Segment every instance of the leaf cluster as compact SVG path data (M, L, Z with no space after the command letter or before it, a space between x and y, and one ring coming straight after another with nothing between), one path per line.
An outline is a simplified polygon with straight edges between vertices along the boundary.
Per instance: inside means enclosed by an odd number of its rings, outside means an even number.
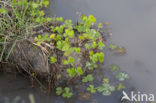
M70 93L70 88L66 87L64 89L61 87L57 87L56 89L56 93L57 95L61 95L62 93L62 97L67 98L71 98L73 94L72 93L71 91Z

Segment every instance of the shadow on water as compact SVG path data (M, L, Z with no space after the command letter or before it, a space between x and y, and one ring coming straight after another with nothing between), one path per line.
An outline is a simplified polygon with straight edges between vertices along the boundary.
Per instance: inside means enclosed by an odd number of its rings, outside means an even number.
M29 78L24 78L24 77L20 75L8 74L10 75L2 74L0 76L0 103L3 101L7 101L9 98L9 101L12 101L19 97L20 97L20 101L16 103L29 103L29 97L28 99L29 94L33 94L36 101L36 103L103 103L107 102L112 103L121 103L121 99L122 95L121 91L117 91L113 92L111 96L101 96L103 95L99 93L91 94L93 95L88 94L88 97L80 96L79 95L81 92L83 96L84 91L86 93L85 88L90 84L84 84L80 83L73 87L75 89L74 92L74 96L70 99L63 99L62 97L56 96L54 92L53 93L49 95L40 90L39 86L37 86L34 88L31 87L30 82L28 79ZM116 82L118 81L113 78L114 76L108 69L106 70L103 69L107 67L102 67L97 70L94 75L96 76L95 81L92 83L96 86L102 85L101 84L101 82L104 77L106 77L110 78L112 84L113 83L118 83ZM130 80L126 81L128 82L124 82L124 84L127 88L124 90L128 92L134 89L131 85ZM81 85L80 87L78 86ZM11 103L13 102L8 102ZM105 73L107 74L104 74Z
M81 12L87 15L90 14L94 14L99 22L109 21L110 25L113 29L112 34L113 32L113 38L109 39L107 44L112 43L126 47L127 51L126 55L117 56L108 50L105 50L105 64L103 68L108 68L109 65L114 64L118 64L121 68L122 71L125 71L131 75L131 79L123 83L127 86L126 91L130 91L129 92L137 87L141 91L145 93L152 93L156 94L156 84L155 80L152 80L156 77L155 75L156 71L155 66L156 54L155 56L156 50L156 38L155 40L156 34L156 28L155 30L156 24L156 16L155 12L156 8L156 0L131 0L127 1L123 0L68 0L55 0L50 8L48 12L53 12L57 16L62 16L66 19L71 19L76 22L77 18L76 12ZM8 75L0 75L0 96L4 97L8 97L12 99L20 95L23 100L25 100L25 103L28 103L28 94L33 93L35 97L37 103L120 103L120 98L121 100L122 93L118 91L114 92L111 96L103 96L97 93L91 96L91 100L87 101L79 101L78 96L71 97L73 98L69 100L63 99L57 96L53 92L50 96L40 91L39 87L32 89L28 80L22 76ZM108 76L113 77L109 71L105 72L97 72L97 79L103 77ZM116 80L112 78L111 81L116 83ZM100 83L99 82L95 82L95 85Z

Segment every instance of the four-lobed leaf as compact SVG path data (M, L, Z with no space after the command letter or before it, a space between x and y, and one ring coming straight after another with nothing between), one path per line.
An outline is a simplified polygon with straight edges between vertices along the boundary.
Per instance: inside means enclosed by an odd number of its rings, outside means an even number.
M66 87L64 89L64 93L61 95L65 98L71 98L73 94L72 93L71 91L70 93L70 88Z
M110 65L109 68L112 72L119 71L120 69L121 68L117 65Z
M61 95L63 91L62 87L57 87L56 89L56 93L57 95Z
M61 93L63 97L66 98L71 98L73 94L71 93L73 92L71 92L69 87L65 87L63 90L62 87L57 87L56 89L56 93L57 95L61 95Z
M118 47L114 44L110 44L108 48L112 50L114 50Z
M83 73L83 71L81 67L77 67L76 71L78 75L82 75Z
M120 82L117 86L117 90L119 91L125 89L126 87L121 83Z
M90 91L92 93L96 93L96 87L95 89L94 85L89 85L89 88L88 86L87 91Z
M97 91L100 92L102 92L103 95L107 96L111 95L112 92L115 91L115 87L114 86L109 84L110 83L103 83L102 86L97 87Z
M51 56L50 59L50 63L54 63L58 61L57 60L54 56Z
M84 83L93 81L94 79L93 75L89 74L87 76L83 77L82 82L84 82Z
M76 75L76 71L75 68L68 68L67 70L68 74L70 77L74 77Z
M116 73L115 78L118 79L120 81L126 81L124 80L129 79L129 75L123 72L121 72L117 74Z

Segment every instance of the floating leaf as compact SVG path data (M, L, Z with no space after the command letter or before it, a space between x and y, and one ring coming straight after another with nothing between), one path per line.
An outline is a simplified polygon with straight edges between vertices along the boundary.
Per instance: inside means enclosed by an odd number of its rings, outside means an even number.
M102 50L105 46L105 44L101 41L99 41L98 44L99 49Z
M62 87L57 87L56 89L56 93L57 95L61 95L63 91Z
M71 98L72 94L72 92L70 92L70 88L66 87L64 89L64 93L61 95L65 98Z
M86 89L92 93L96 93L96 89L95 89L94 85L88 85L90 86Z
M50 39L54 39L55 38L55 34L51 34L50 37Z
M43 3L45 6L46 8L49 4L49 1L44 1Z
M109 83L109 79L108 78L104 78L103 81L103 83L107 83L108 84Z
M120 82L117 86L117 90L119 91L125 89L125 86L121 83Z
M58 61L57 60L54 56L51 56L50 59L50 63L54 63Z
M93 63L87 62L86 64L86 68L87 66L89 70L93 70L93 69L98 67L98 65L92 62Z
M118 47L114 44L110 44L108 48L112 50L114 50Z
M69 64L73 64L75 61L75 59L70 56L68 58L68 62Z
M61 22L63 22L63 17L58 17L57 16L56 21Z
M129 79L129 75L123 72L121 72L117 74L116 73L115 78L116 78L120 81L124 81L125 79Z
M6 9L0 8L0 13L5 14L7 13Z
M76 72L79 74L77 75L82 75L83 73L83 71L81 67L77 67Z
M98 28L103 28L102 23L98 23Z
M44 11L40 11L40 15L43 16L45 15Z
M102 92L102 94L106 96L111 95L111 92L115 91L115 87L107 83L103 83L103 85L98 87L97 88L98 92Z
M85 77L83 77L82 82L86 82L84 83L89 82L93 81L94 77L90 74L89 74Z
M109 69L111 69L112 72L119 71L120 69L121 68L117 66L119 65L111 65L110 64Z
M75 68L73 68L69 69L71 68L67 69L67 71L70 77L74 77L76 74Z

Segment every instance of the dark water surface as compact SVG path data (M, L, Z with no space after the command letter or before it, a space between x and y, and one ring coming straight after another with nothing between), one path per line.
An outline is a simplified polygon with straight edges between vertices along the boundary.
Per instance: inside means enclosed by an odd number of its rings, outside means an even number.
M87 15L92 13L97 19L97 21L102 22L108 21L110 24L109 26L113 28L112 31L113 37L107 42L114 43L118 45L126 47L127 51L126 55L116 56L112 52L105 50L105 68L112 64L118 64L121 68L122 71L125 71L130 74L131 78L130 80L125 82L127 87L127 91L131 90L131 87L136 87L144 93L152 93L156 95L156 81L155 83L156 74L155 76L156 70L156 0L55 0L49 10L51 14L53 11L56 16L62 16L67 19L73 19L76 23L77 17L76 12L81 12ZM23 99L28 103L28 94L33 93L37 102L35 103L97 103L120 103L120 99L123 93L119 92L115 92L110 96L103 96L100 94L96 94L92 95L91 101L78 101L78 97L74 96L71 100L66 100L58 97L53 93L49 96L41 92L39 88L33 89L31 87L28 79L21 76L16 77L13 75L0 75L0 96L12 98L19 96ZM102 71L101 73L96 75L105 75Z

